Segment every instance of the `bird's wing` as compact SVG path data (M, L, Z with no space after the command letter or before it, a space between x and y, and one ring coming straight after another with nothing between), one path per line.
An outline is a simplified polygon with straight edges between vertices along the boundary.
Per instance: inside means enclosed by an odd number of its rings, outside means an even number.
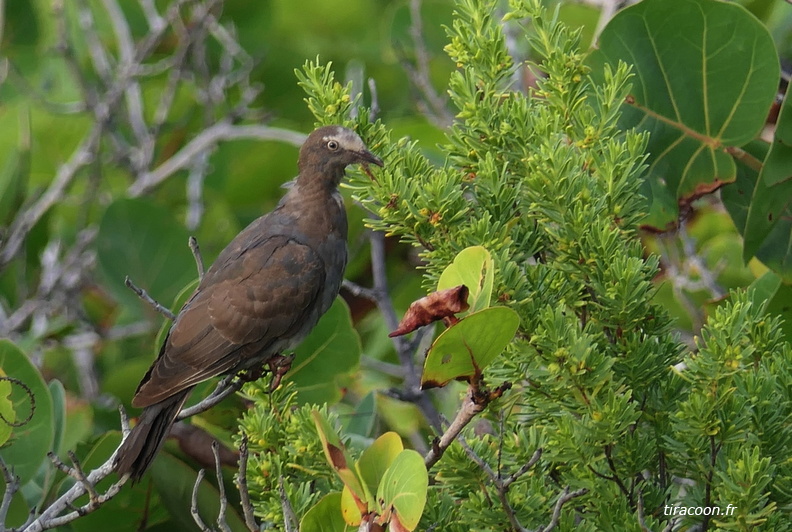
M323 261L310 247L280 235L261 241L234 260L213 266L210 279L200 287L179 314L158 357L139 386L133 404L140 407L150 405L209 378L228 372L247 358L260 355L277 342L287 340L300 332L316 304L325 282L325 269Z

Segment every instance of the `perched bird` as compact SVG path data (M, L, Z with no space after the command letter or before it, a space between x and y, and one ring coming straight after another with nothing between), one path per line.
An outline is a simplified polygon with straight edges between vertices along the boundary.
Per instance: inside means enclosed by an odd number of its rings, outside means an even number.
M120 477L129 474L134 482L140 479L160 449L193 386L212 377L257 370L284 351L293 348L303 339L332 304L340 289L347 260L347 219L342 199L337 189L348 165L358 163L382 166L382 161L371 153L354 131L338 126L325 126L312 132L301 148L298 162L299 174L275 209L254 221L233 239L206 272L198 287L177 315L156 359L137 388L132 405L144 408L137 424L123 442L116 456L115 468Z

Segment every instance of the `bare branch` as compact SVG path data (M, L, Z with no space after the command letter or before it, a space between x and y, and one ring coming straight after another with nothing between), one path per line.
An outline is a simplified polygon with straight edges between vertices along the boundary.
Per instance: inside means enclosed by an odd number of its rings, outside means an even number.
M284 516L285 528L286 532L298 532L297 526L299 522L288 497L285 490L284 479L281 474L278 481L278 489L282 508Z
M94 124L91 130L82 140L69 160L60 166L54 178L42 196L23 212L16 216L7 238L0 249L0 272L10 261L15 258L31 229L44 215L51 208L61 200L66 190L71 184L76 176L78 171L93 160L95 156L102 130L102 124Z
M149 28L154 31L161 31L162 27L166 24L164 20L158 12L153 0L138 0L145 17L146 17Z
M212 452L214 457L217 480L220 499L220 506L217 519L217 523L220 530L224 532L230 532L231 530L226 519L226 515L228 504L228 500L226 496L221 462L219 452L220 445L216 439L212 443Z
M305 135L284 129L258 125L234 125L224 120L205 129L174 155L163 163L155 170L141 174L127 192L130 197L137 197L148 192L163 182L174 173L185 168L200 154L204 151L214 149L219 142L224 141L244 139L255 139L269 141L279 141L298 146L304 142Z
M126 479L122 479L109 487L105 493L97 495L93 488L98 482L113 473L114 454L102 465L87 475L81 472L77 477L80 481L76 483L60 497L52 503L37 517L25 527L21 529L25 532L37 532L65 525L70 522L99 508L119 492ZM90 491L88 487L95 492L90 497L88 503L63 515L61 513L73 507L74 502ZM74 471L69 475L74 476Z
M147 303L159 313L171 321L175 320L176 316L173 312L156 301L144 290L135 285L127 275L124 282L127 287L138 295L138 297Z
M504 489L508 489L512 483L513 483L529 471L538 461L541 457L543 450L542 448L538 448L534 453L530 459L513 474L505 478L500 482Z
M188 206L185 224L188 230L196 230L200 224L204 212L203 195L203 184L206 176L209 170L209 153L205 150L196 158L190 166L187 182L187 194Z
M222 401L227 397L239 390L243 386L244 381L233 376L227 376L220 381L213 392L203 400L196 404L188 408L184 409L176 416L176 421L181 420L203 412L211 408Z
M5 523L10 506L14 495L20 488L19 481L19 477L10 470L0 455L0 470L2 473L5 484L5 488L2 500L0 503L0 529L5 529Z
M250 532L259 532L259 527L255 520L253 507L251 501L247 481L247 464L249 455L247 434L243 432L241 441L239 447L239 465L237 477L237 484L240 495L240 502L242 507L245 523Z
M423 98L419 103L419 109L429 120L442 129L448 128L454 122L454 117L447 107L445 98L438 93L433 86L430 79L429 54L423 35L423 25L421 13L421 0L410 0L409 6L411 18L410 33L414 48L415 58L415 65L403 60L403 66L408 76Z
M195 260L199 278L199 282L202 279L205 273L205 268L199 245L197 240L194 236L190 236L188 242L189 247L192 253Z
M213 532L211 528L204 523L199 513L198 506L198 493L199 487L205 475L205 470L201 469L198 473L192 490L190 512L196 524L201 531L206 532Z
M148 137L149 133L144 120L142 91L139 84L132 75L136 67L136 62L135 46L129 25L120 6L116 0L103 0L104 7L108 14L114 31L119 50L120 59L119 70L123 72L130 72L130 79L124 90L126 106L128 115L127 117L132 130L139 143L144 143ZM137 160L138 164L143 161Z
M491 401L500 396L512 386L509 382L490 392L481 390L477 383L471 383L465 398L454 420L441 436L434 441L429 452L425 457L425 464L428 470L440 459L445 451L457 438L463 429L481 412L486 408Z
M546 526L538 530L537 532L549 532L555 528L558 524L560 519L561 511L564 505L571 500L586 494L589 490L582 488L570 493L568 486L564 488L555 505L550 523Z

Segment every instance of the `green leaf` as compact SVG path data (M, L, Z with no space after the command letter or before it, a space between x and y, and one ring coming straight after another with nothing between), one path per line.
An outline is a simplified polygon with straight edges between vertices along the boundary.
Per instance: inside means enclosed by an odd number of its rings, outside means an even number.
M352 371L358 366L361 352L361 344L359 336L353 326L349 310L346 303L338 297L331 307L310 333L297 348L292 368L286 378L296 383L299 403L335 403L341 399L341 390L337 382L339 377Z
M342 494L339 492L333 492L326 495L304 515L300 523L299 531L304 532L343 532L355 530L354 528L348 525L344 520L340 511Z
M787 283L792 282L792 214L792 180L783 181L768 187L760 177L755 183L743 234L744 239L743 258L746 261L755 256L771 269L780 275Z
M778 291L781 286L781 278L773 272L767 272L761 277L755 280L748 288L748 290L751 295L751 300L754 305L759 305L771 300Z
M671 194L681 202L686 202L735 180L735 162L723 148L743 145L755 138L761 129L775 95L779 74L778 59L771 36L761 22L739 5L715 0L645 0L618 13L600 35L599 50L591 55L595 73L600 72L602 63L617 64L620 60L633 65L635 85L619 124L625 128L635 127L650 132L648 149L650 174L664 181ZM673 212L664 220L653 220L652 224L661 229L668 223L675 223L677 214Z
M511 341L519 326L520 320L516 312L506 307L491 307L469 315L442 333L431 346L426 357L422 379L422 388L442 387L452 380L476 376L499 355Z
M12 391L12 383L0 367L0 448L6 443L12 432L12 427L16 420L16 415L12 401L10 396Z
M342 517L345 523L351 526L358 526L362 521L362 516L361 503L351 491L347 485L345 485L341 493L340 508ZM369 508L364 508L366 512Z
M792 103L792 99L787 95L784 99L777 121L772 145L761 171L761 180L769 187L792 178Z
M737 167L737 176L735 182L725 185L721 190L721 198L726 209L739 233L744 237L747 219L753 195L759 175L756 169L738 162ZM764 159L769 151L768 144L760 140L754 140L742 148L745 152L759 160Z
M31 165L30 132L29 116L20 111L20 134L19 146L4 158L3 166L0 170L0 226L7 226L13 219L20 206L23 204L29 179Z
M21 426L13 428L10 440L2 450L3 458L8 465L12 466L22 485L31 480L46 457L47 452L52 450L54 435L53 405L49 390L40 373L21 350L9 340L0 338L0 367L6 375L22 382L29 390L30 394L21 385L12 385L11 397L16 417L16 423L24 422ZM36 404L31 405L31 394Z
M358 403L353 414L349 418L344 430L347 434L360 436L366 438L371 437L376 419L376 397L374 391L365 395L363 399Z
M53 439L52 450L56 452L61 448L67 420L67 411L65 390L63 384L57 380L52 380L48 386L53 405Z
M326 458L330 466L335 470L339 477L359 502L365 504L367 501L361 480L352 466L352 461L339 437L326 418L319 410L314 409L312 413L318 434L320 438Z
M380 515L386 518L388 523L395 518L408 530L414 530L419 523L426 501L428 482L428 475L424 461L420 454L413 450L404 450L395 459L384 475L377 491L377 499L381 505Z
M782 275L788 283L792 278L792 254L789 250L789 245L792 240L792 224L790 216L792 212L792 202L790 198L792 194L792 140L792 99L786 96L778 119L774 139L753 190L743 232L744 240L744 261L756 256L769 267Z
M489 306L494 280L494 262L488 250L481 246L471 246L458 253L451 264L444 270L438 282L438 291L464 285L469 289L468 303L470 307L469 312L473 313Z
M100 223L97 239L97 260L100 272L108 289L121 303L154 312L124 285L126 275L139 287L145 289L156 301L170 302L184 286L197 276L194 258L188 246L188 234L167 209L144 199L118 199L108 207Z
M373 500L373 496L376 492L382 478L389 467L395 459L404 449L401 437L396 433L391 431L384 434L378 438L363 452L356 465L356 469L360 478L368 500Z

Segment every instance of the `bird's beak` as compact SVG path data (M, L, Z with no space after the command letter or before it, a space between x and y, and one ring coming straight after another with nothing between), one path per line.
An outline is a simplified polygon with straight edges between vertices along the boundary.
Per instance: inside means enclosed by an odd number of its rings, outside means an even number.
M359 158L364 164L368 164L368 163L383 167L384 165L382 160L374 155L370 152L366 150L358 153Z

